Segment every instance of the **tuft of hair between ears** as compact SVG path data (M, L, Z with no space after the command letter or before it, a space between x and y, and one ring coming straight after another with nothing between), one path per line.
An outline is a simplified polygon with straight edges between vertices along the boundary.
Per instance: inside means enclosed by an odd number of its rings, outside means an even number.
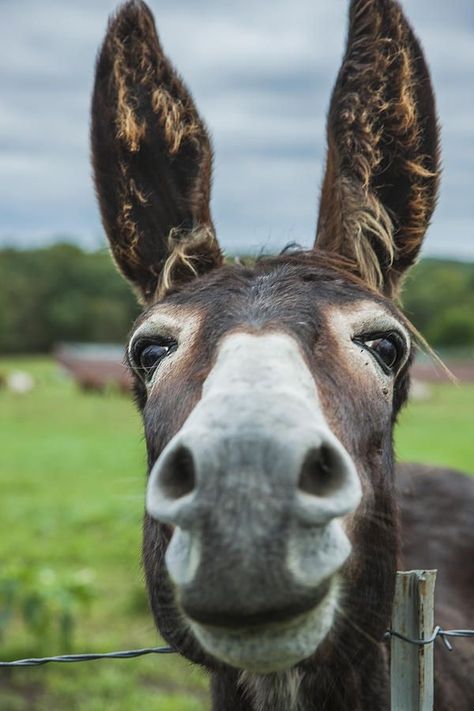
M191 230L185 230L177 228L172 228L167 238L168 246L168 257L161 272L157 290L155 294L155 300L160 300L173 291L189 281L191 277L196 277L223 263L224 258L217 241L214 231L208 226L202 226Z

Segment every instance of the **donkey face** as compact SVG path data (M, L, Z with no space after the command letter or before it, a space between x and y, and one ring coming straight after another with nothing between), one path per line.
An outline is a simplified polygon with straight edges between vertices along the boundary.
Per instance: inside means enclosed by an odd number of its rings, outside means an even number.
M400 401L409 349L409 334L394 310L363 289L310 262L286 259L260 263L254 271L225 268L153 306L141 320L130 339L129 359L140 381L151 470L147 494L147 513L173 530L164 559L178 605L195 637L210 654L234 666L263 672L292 665L313 653L332 625L338 607L343 606L351 571L351 549L359 549L356 530L358 517L374 509L375 487L385 489L379 473L390 469L390 440L394 398ZM147 540L150 587L164 585L164 572L152 555L157 539ZM364 489L364 508L353 515ZM362 417L361 403L371 403Z
M211 152L208 136L191 98L161 50L150 11L142 2L128 2L111 22L98 61L93 103L92 143L96 182L104 224L117 264L139 292L147 307L132 331L128 354L144 419L149 465L143 559L153 612L162 633L182 654L213 667L225 664L260 673L288 668L309 657L327 657L354 614L377 639L385 629L396 566L396 525L392 492L392 426L407 391L410 344L409 326L392 301L404 272L415 260L434 205L437 181L437 133L431 85L422 53L397 4L389 0L354 0L351 4L348 44L329 111L327 167L322 194L316 249L258 261L254 268L223 265L209 211Z

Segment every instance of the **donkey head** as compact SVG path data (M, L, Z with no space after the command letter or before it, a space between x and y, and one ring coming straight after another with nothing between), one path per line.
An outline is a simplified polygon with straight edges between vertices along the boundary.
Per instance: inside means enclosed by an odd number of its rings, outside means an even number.
M415 261L435 203L438 168L437 127L430 78L421 50L397 3L391 0L352 0L347 47L329 109L327 164L315 248L259 260L253 268L224 264L209 210L212 152L206 129L186 89L161 49L150 10L138 0L126 3L111 21L98 59L92 111L93 166L103 221L117 265L137 291L145 307L132 332L127 353L145 426L149 468L144 535L144 562L152 610L162 634L179 652L214 669L227 665L260 673L288 668L307 658L328 658L343 634L347 648L352 617L374 638L381 639L390 609L397 551L393 475L392 427L407 392L411 345L410 328L394 301L407 268Z

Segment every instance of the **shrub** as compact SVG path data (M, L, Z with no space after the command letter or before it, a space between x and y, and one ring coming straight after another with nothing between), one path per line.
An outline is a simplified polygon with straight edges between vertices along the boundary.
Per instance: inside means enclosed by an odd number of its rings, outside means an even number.
M72 649L74 629L79 614L88 606L95 595L92 573L87 569L69 573L60 574L48 567L10 566L0 572L0 640L5 640L9 631L16 623L24 624L31 635L37 649L43 649L47 645L57 643L61 650L68 652Z

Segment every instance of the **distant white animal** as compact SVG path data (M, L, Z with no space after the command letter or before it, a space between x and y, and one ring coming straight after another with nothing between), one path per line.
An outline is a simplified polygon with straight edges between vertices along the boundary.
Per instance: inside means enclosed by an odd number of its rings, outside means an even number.
M12 392L19 394L25 394L29 392L34 388L35 384L34 378L29 374L25 372L21 371L15 371L7 376L6 382L7 388Z

